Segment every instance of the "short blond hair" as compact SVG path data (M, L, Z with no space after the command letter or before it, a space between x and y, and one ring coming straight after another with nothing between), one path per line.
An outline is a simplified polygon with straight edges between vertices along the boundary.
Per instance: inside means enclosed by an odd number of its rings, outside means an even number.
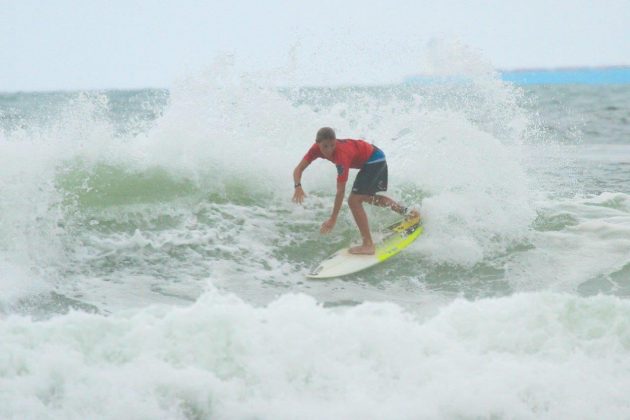
M328 140L334 140L336 139L336 135L333 129L329 127L323 127L318 130L316 137L316 143L320 143L321 141Z

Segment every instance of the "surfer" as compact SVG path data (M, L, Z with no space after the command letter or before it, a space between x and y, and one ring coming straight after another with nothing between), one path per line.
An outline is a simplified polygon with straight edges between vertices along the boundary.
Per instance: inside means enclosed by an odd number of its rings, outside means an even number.
M293 174L295 190L292 201L299 204L303 203L305 193L301 185L302 172L317 158L323 158L329 160L337 166L337 188L332 213L329 219L324 222L319 230L323 234L329 233L334 227L345 195L345 190L350 168L360 169L353 184L348 200L348 204L362 237L362 245L348 249L350 253L371 255L375 253L375 247L371 235L367 215L363 207L363 202L382 207L388 207L400 214L406 215L411 218L420 216L416 210L410 210L384 195L376 194L387 190L388 174L384 152L377 147L362 140L346 139L337 139L334 130L328 127L324 127L318 130L315 142L294 170Z

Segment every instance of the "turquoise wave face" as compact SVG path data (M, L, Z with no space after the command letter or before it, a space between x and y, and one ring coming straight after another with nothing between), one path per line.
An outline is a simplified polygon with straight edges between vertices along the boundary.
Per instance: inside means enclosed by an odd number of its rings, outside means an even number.
M148 204L169 201L177 198L198 194L199 190L191 180L179 179L159 166L140 171L119 166L100 164L95 167L87 168L79 163L65 167L56 180L58 186L67 199L75 202L83 207L90 208L144 203Z

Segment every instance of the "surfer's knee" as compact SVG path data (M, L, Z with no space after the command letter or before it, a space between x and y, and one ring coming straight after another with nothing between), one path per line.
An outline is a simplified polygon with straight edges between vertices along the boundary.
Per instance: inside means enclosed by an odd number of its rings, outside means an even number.
M351 193L348 198L347 203L351 208L362 205L363 198L362 196L357 194Z

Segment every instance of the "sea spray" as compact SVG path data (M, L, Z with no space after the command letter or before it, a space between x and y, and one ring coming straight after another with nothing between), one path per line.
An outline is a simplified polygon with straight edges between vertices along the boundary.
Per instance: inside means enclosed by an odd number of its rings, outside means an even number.
M356 238L356 228L349 212L342 212L334 237L318 238L317 227L327 216L334 188L335 168L320 160L305 172L303 182L309 197L303 209L289 203L292 192L290 173L312 143L315 131L324 124L335 127L339 137L363 138L384 149L390 166L390 196L422 210L427 238L410 249L413 278L425 278L446 264L466 270L480 264L493 265L514 246L528 241L529 228L536 215L530 203L530 184L521 167L517 146L524 132L517 129L525 113L516 104L517 93L508 85L481 72L473 72L470 83L452 86L398 86L382 88L280 89L250 75L238 75L229 65L219 64L208 71L181 81L172 88L162 110L134 102L130 115L152 108L157 118L138 133L130 124L111 118L119 101L117 92L75 95L49 117L50 124L32 127L26 135L8 130L5 146L20 145L25 159L33 161L32 150L43 157L45 172L25 176L15 195L31 184L34 189L46 185L47 197L39 191L25 196L41 205L46 229L37 228L28 218L27 203L14 216L26 218L13 243L25 243L17 253L38 270L45 266L45 275L61 295L98 305L114 305L114 301L92 288L85 290L86 277L106 280L112 287L105 293L119 302L147 301L141 290L161 300L163 293L187 301L200 292L200 280L210 273L221 273L222 286L244 293L253 286L250 279L290 288L299 283L301 271L339 246ZM368 208L374 229L390 221L392 214ZM34 252L36 244L45 244L45 252ZM483 102L483 119L476 109ZM40 166L29 165L31 172ZM46 262L39 261L48 252Z

